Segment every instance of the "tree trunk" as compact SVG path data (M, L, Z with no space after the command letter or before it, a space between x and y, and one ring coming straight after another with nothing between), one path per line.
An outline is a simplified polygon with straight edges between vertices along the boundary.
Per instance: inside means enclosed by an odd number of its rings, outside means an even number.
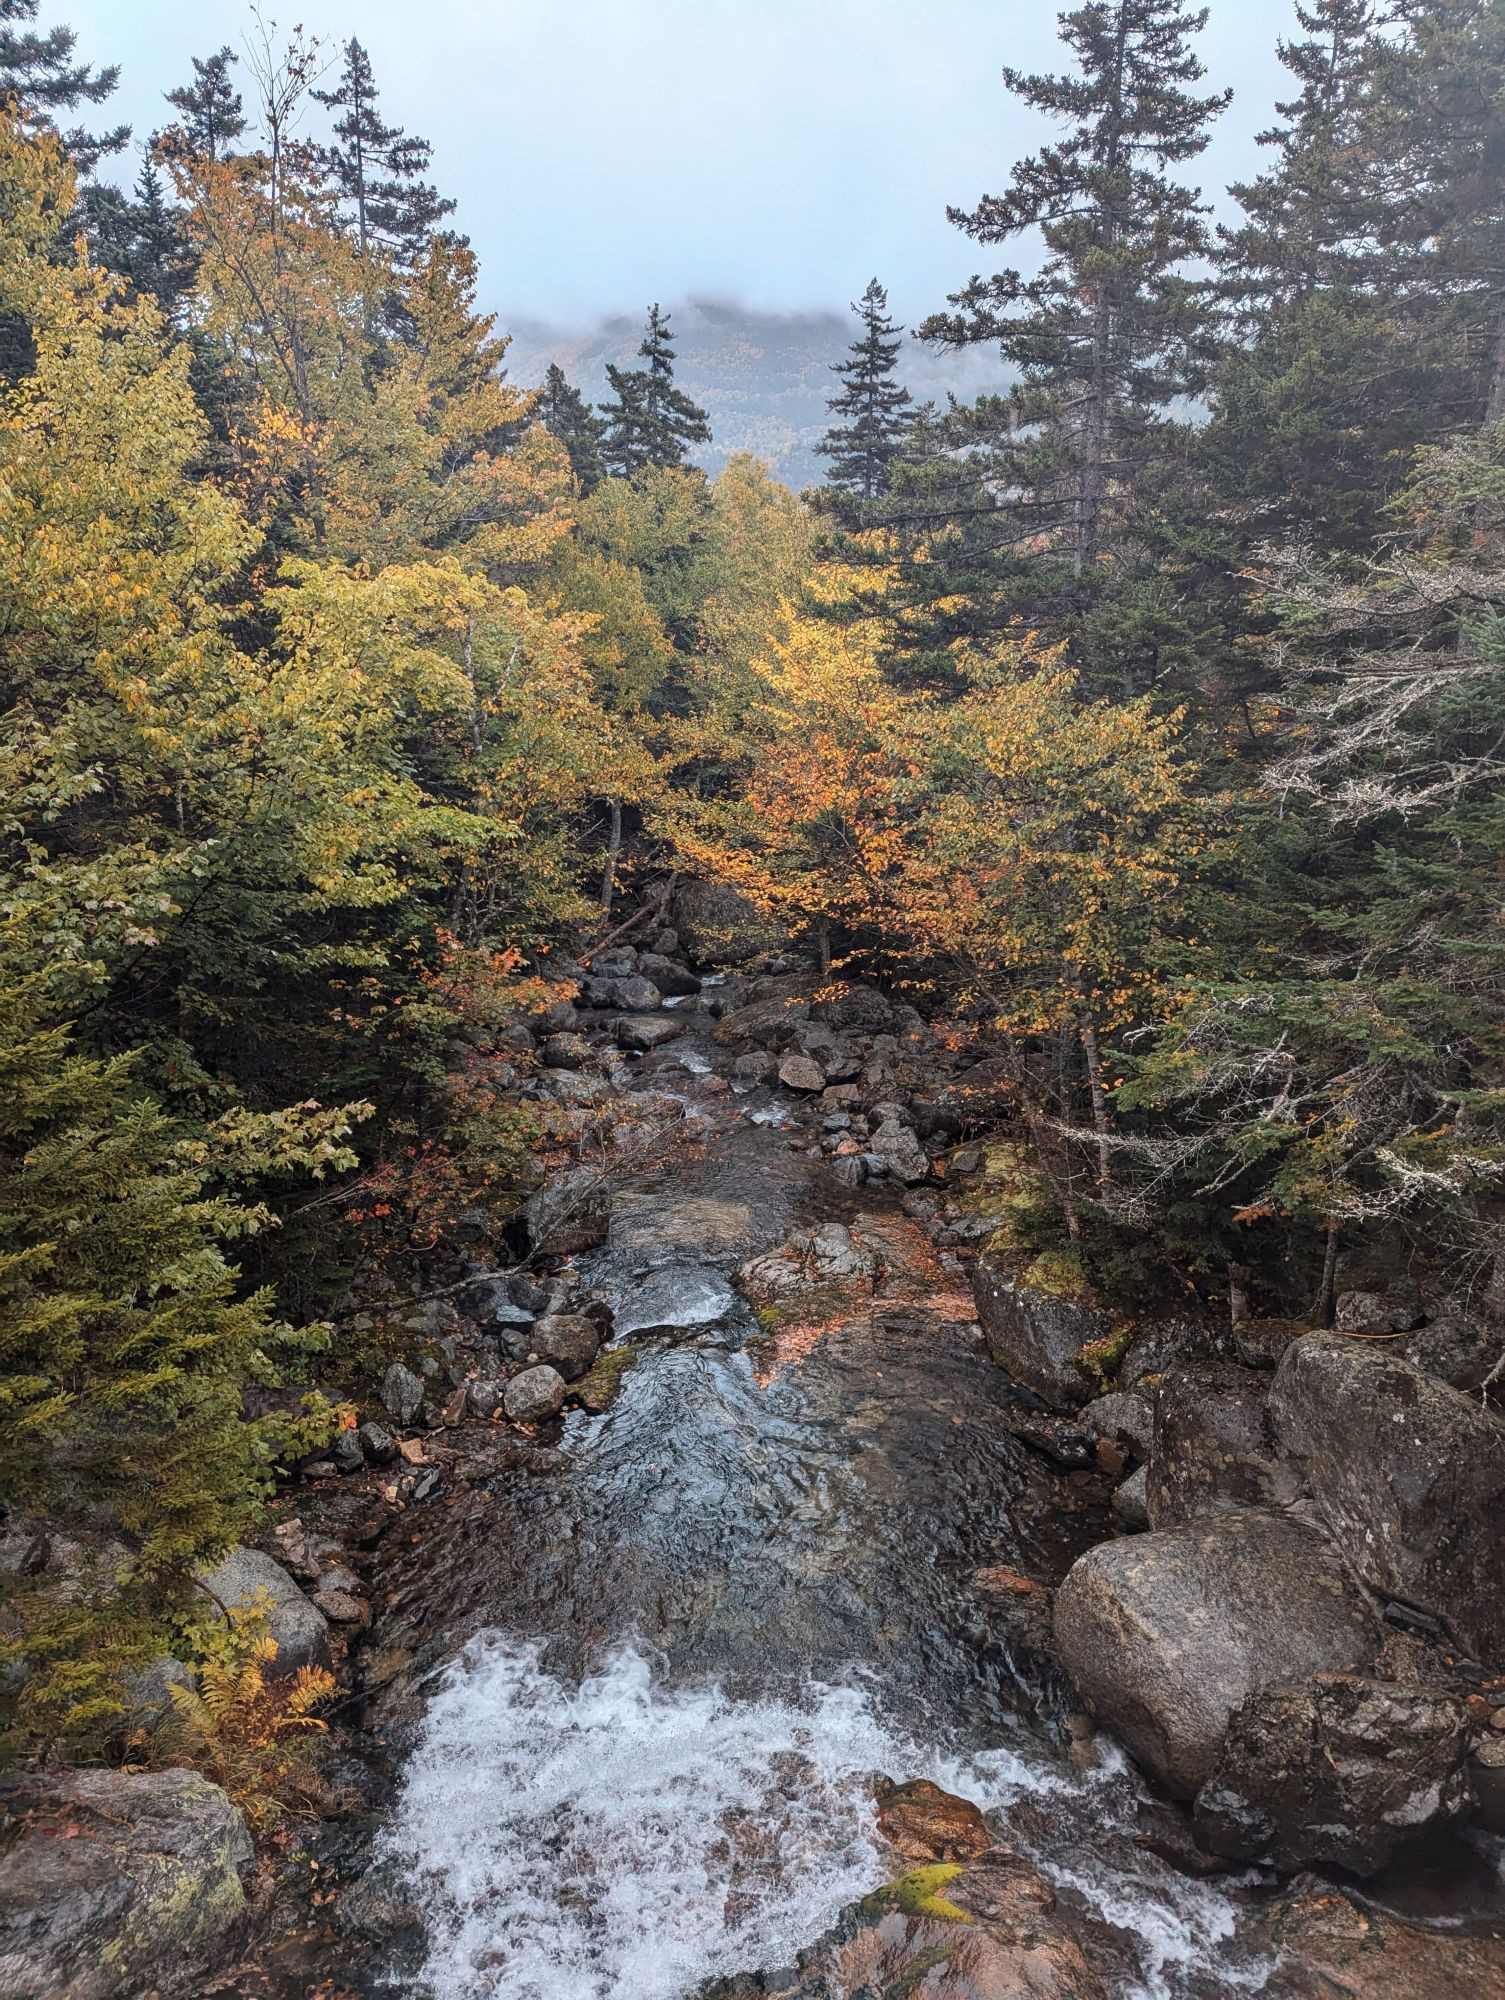
M1246 1267L1229 1260L1226 1266L1231 1327L1237 1328L1250 1317L1250 1303L1246 1287L1249 1274Z
M1317 1303L1317 1317L1320 1326L1330 1328L1335 1322L1336 1279L1339 1253L1340 1225L1335 1221L1328 1221L1323 1269Z
M600 894L600 904L603 914L609 916L615 892L617 860L620 854L622 835L622 809L620 800L613 798L610 802L610 832Z
M820 972L823 977L830 975L832 964L832 956L830 922L829 917L822 915L819 920L817 938Z

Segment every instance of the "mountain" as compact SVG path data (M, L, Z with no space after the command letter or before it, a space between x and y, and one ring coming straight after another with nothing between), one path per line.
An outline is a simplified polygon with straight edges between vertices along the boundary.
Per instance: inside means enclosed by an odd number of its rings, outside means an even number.
M749 451L766 461L773 475L796 489L824 479L824 463L813 451L830 421L825 402L837 387L830 366L844 356L856 330L852 315L833 311L781 314L762 313L734 302L697 298L673 309L678 384L709 412L714 442L695 456L713 474L736 452ZM590 398L598 401L606 392L605 365L633 366L645 315L621 315L580 333L525 320L515 326L507 361L510 378L525 387L539 384L552 361ZM1003 365L993 353L938 354L913 339L907 341L900 367L917 401L944 399L948 391L967 401L1007 380Z

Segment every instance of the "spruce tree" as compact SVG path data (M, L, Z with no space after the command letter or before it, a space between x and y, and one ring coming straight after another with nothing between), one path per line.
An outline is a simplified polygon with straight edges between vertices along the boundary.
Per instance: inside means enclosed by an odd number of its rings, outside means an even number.
M149 154L143 158L132 199L103 188L91 190L90 213L91 233L100 261L126 278L136 295L152 297L170 319L174 317L194 278L194 258L178 213L166 197L162 170Z
M75 60L76 32L63 24L41 32L28 25L36 20L39 0L0 0L0 99L13 98L28 109L50 119L55 112L74 109L82 103L100 104L113 93L119 78L119 65L96 70ZM78 171L89 174L102 156L120 150L131 135L129 126L121 126L98 136L77 127L61 135Z
M668 318L656 303L650 309L645 335L638 352L646 367L628 371L607 363L607 376L615 399L601 406L606 428L602 451L609 471L628 478L652 465L675 466L685 463L692 445L710 442L711 434L707 414L674 385L675 356Z
M606 474L601 450L604 425L579 390L571 384L557 363L550 363L536 407L537 418L565 449L583 494L591 493Z
M378 108L378 94L368 54L354 37L346 44L344 66L334 90L313 90L314 99L341 114L333 126L334 145L321 149L321 160L348 211L355 242L363 257L373 247L390 253L405 267L415 264L430 233L456 207L423 179L433 151L429 143L383 121Z
M842 388L826 405L838 420L815 450L830 460L828 484L871 503L889 490L891 465L903 450L911 421L909 391L894 379L905 329L888 319L886 291L874 277L853 309L862 323L862 335L852 343L849 359L832 366L842 380Z
M227 45L207 59L192 58L195 81L167 93L167 101L183 115L175 136L189 155L214 160L223 157L247 129L242 100L231 79L229 70L239 59Z
M973 280L921 328L922 337L945 347L994 346L1019 375L1013 387L958 414L951 443L962 450L948 566L966 571L983 620L1026 623L1083 642L1085 621L1107 593L1124 594L1155 562L1144 543L1156 494L1177 484L1192 428L1177 406L1202 390L1215 341L1211 287L1191 273L1211 247L1199 193L1166 172L1199 156L1228 93L1201 97L1191 88L1204 72L1191 44L1207 17L1172 0L1091 0L1061 17L1062 38L1077 60L1074 74L1028 76L1006 68L1005 83L1026 104L1065 125L1060 136L1015 167L1006 191L950 218L979 244L1006 244L1037 231L1047 254L1034 276L1009 268ZM1156 636L1130 601L1100 620L1093 644L1101 666L1129 690L1155 676Z

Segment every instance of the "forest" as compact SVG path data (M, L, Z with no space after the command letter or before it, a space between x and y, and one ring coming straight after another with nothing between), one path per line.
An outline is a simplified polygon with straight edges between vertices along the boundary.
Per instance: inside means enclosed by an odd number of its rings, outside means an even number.
M234 1650L204 1573L277 1520L291 1483L355 1432L400 1352L373 1301L460 1288L476 1238L513 1246L550 1178L630 1152L633 1116L590 1084L552 1086L547 1037L572 1032L613 960L659 931L703 973L719 959L668 915L686 885L714 885L731 927L755 922L817 1000L881 994L977 1086L972 1110L919 1131L914 1187L955 1189L954 1142L1011 1164L988 1244L1040 1290L1109 1315L1334 1327L1344 1295L1408 1282L1475 1339L1474 1402L1505 1374L1505 11L1493 0L1302 0L1258 174L1214 207L1197 165L1228 99L1204 89L1201 10L1173 0L1088 0L1060 17L1060 72L1001 76L1050 137L950 210L979 272L911 331L935 350L998 353L1009 386L973 402L912 402L881 273L855 303L851 349L833 356L825 483L795 495L744 456L711 480L694 463L709 424L677 379L672 313L648 305L640 353L595 407L560 369L519 384L460 221L361 44L227 19L148 135L107 129L116 71L28 0L0 0L0 1263L4 1742L22 1768L130 1765L133 1686L163 1656L186 1662L256 1774L236 1788L225 1738L197 1761L242 1802L276 1794L336 1680L313 1667L268 1721L256 1650ZM882 1185L879 1143L837 1144L854 1098L835 1105L829 1155Z

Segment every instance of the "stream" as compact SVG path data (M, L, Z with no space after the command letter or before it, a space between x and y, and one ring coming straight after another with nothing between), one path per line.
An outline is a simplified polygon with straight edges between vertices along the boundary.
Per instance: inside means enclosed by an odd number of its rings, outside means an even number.
M425 1920L421 1966L385 1988L439 2000L686 2000L739 1973L787 1983L795 1956L896 1870L878 1841L873 1798L879 1779L929 1778L975 1802L1093 1931L1122 2000L1166 2000L1258 1990L1265 1967L1236 1945L1237 1890L1181 1875L1142 1843L1143 1788L1111 1747L1074 1742L1048 1665L977 1581L999 1571L1055 1584L1080 1550L1105 1533L1100 1482L1054 1473L1003 1428L1004 1380L983 1347L963 1280L948 1272L890 1194L850 1194L820 1160L792 1151L779 1098L706 1084L717 1051L702 1015L683 1039L619 1075L626 1087L673 1091L686 1106L693 1143L630 1182L615 1200L610 1241L578 1266L627 1327L650 1319L612 1408L564 1420L555 1478L497 1480L481 1514L424 1554L425 1673L379 1861L406 1881ZM888 1274L878 1287L825 1298L817 1322L767 1332L725 1276L799 1227L833 1219L881 1251Z

